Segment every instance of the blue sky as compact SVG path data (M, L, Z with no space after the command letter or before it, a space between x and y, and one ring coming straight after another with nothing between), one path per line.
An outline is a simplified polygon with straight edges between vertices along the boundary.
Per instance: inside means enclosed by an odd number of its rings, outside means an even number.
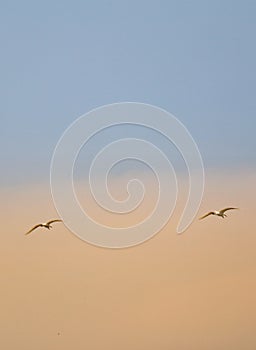
M255 165L256 100L255 96L256 76L255 64L256 60L255 35L256 31L256 3L252 1L113 1L46 1L22 1L2 2L0 16L1 53L0 57L1 81L1 162L2 166L1 181L3 185L22 184L28 181L48 181L51 156L58 139L71 122L93 108L114 102L129 101L144 102L161 107L172 113L184 123L198 144L206 166L229 167L233 166L250 167Z

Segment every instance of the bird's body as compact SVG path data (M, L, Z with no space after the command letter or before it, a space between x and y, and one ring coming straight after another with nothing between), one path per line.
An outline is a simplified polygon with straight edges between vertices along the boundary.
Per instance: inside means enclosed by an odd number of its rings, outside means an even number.
M30 233L35 230L35 229L39 227L43 227L49 229L53 228L52 227L52 225L51 224L55 222L62 222L62 220L56 219L52 220L51 220L45 223L41 223L36 225L33 227L27 232L26 231L26 235Z
M229 210L237 209L239 208L233 207L229 207L218 211L217 210L215 211L208 212L208 213L199 218L199 220L203 219L210 215L213 215L218 216L223 218L227 216L225 213L225 212Z

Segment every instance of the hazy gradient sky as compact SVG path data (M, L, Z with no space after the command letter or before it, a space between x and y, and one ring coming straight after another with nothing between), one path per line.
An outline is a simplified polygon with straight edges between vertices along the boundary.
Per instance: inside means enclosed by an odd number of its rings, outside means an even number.
M256 1L195 0L157 1L57 1L14 1L1 1L0 16L0 54L1 176L2 241L0 247L1 314L0 321L0 348L7 350L61 349L118 350L139 349L256 350L255 326L256 322L256 268L254 216L256 209L255 167L256 163L256 101L255 97L256 75L255 65ZM78 117L96 107L120 101L145 102L165 109L183 121L197 143L207 169L206 187L198 216L209 210L235 205L241 210L231 211L226 221L213 216L201 221L196 220L183 235L177 235L176 230L187 196L187 178L180 177L177 209L165 227L152 239L131 249L101 249L80 241L61 222L51 231L41 229L28 236L24 235L35 223L57 217L49 188L50 161L56 144L64 131ZM83 180L75 189L81 205L99 223L111 222L116 228L148 216L158 189L147 177L145 202L132 217L118 218L103 216L96 203L90 204ZM119 201L127 198L126 181L113 181L111 194ZM117 127L96 140L95 147L128 133ZM153 131L145 135L175 159L174 150ZM130 165L128 161L124 180L129 179ZM139 131L130 127L129 132L137 137ZM91 159L83 152L85 161Z
M164 108L180 119L187 127L197 142L207 166L254 166L256 145L255 130L256 126L255 71L256 53L255 44L256 22L256 5L255 1L115 1L46 1L26 1L2 2L0 14L1 53L0 57L1 81L1 163L2 167L1 178L4 185L19 184L33 180L48 180L50 161L53 150L59 138L68 125L78 117L96 107L114 102L127 101L145 102Z

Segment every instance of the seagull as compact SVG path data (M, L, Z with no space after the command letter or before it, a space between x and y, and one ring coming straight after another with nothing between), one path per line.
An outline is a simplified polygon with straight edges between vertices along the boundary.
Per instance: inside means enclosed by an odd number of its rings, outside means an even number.
M203 216L199 218L199 220L203 219L210 215L214 215L219 216L223 218L227 216L225 213L226 211L236 209L240 209L238 208L233 207L229 207L218 211L213 211L209 212Z
M43 227L49 229L53 228L52 227L52 225L51 224L55 222L62 222L62 220L56 219L52 220L51 220L45 223L41 223L36 225L32 228L26 233L24 234L26 235L30 233L35 230L35 229L39 227Z

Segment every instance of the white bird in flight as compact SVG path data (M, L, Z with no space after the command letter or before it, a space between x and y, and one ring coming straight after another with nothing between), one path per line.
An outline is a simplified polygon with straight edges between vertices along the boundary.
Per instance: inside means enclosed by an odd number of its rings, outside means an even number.
M210 215L214 215L219 216L223 218L227 216L225 213L226 211L236 209L240 209L238 208L233 207L229 207L218 211L213 211L209 212L198 219L200 220L205 218Z
M62 222L62 220L56 219L52 220L51 220L45 223L41 223L36 225L27 232L24 234L26 235L30 233L35 230L35 229L39 227L43 227L49 229L53 228L52 227L52 225L51 224L55 222Z

